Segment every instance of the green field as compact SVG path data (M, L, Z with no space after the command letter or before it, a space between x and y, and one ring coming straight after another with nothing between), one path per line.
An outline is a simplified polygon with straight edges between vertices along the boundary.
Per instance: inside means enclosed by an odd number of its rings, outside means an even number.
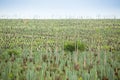
M33 19L1 19L0 22L0 80L120 80L120 19L63 19L59 20L55 19L45 19L41 20Z

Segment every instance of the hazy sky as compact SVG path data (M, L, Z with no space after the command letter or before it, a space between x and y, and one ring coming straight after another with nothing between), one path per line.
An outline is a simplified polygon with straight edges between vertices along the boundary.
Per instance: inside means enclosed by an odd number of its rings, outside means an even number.
M74 17L86 16L93 17L99 16L106 17L113 17L115 16L120 18L120 0L0 0L0 17L3 16L13 17L24 18L31 18L35 17L35 18L39 16L39 18L58 18Z

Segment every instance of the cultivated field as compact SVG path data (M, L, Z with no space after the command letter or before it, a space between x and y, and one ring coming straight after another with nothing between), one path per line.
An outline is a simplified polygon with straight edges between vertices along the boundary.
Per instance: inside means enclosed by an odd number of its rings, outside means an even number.
M15 20L5 19L1 19L0 22L0 80L120 80L120 20L118 19L74 19L48 20L26 19L22 20L22 19Z

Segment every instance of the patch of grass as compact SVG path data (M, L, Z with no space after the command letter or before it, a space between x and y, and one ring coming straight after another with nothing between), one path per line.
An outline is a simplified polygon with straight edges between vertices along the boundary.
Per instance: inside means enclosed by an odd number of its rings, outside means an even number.
M69 41L65 42L64 46L64 50L67 51L68 51L72 52L77 50L82 51L86 50L85 49L85 44L82 42L78 41L74 42L72 41Z
M19 50L13 49L8 49L7 52L8 55L13 56L11 55L16 55L16 56L20 55L21 52Z

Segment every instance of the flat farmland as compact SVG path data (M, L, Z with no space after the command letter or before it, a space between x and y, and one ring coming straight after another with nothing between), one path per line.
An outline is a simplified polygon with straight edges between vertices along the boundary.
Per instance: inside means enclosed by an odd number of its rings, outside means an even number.
M1 19L0 22L0 80L120 80L120 20L118 19L40 19Z

